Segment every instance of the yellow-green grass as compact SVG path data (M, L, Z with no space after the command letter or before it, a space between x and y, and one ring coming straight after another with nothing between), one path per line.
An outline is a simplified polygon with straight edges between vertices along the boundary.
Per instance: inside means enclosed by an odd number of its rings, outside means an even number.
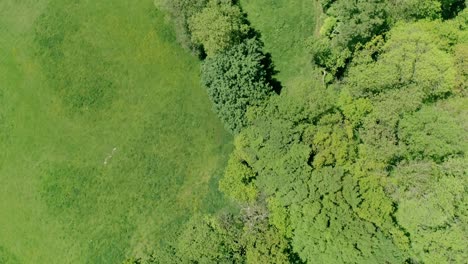
M317 33L317 29L320 25L322 17L321 7L317 0L240 0L241 4L254 28L260 32L267 52L271 53L275 67L279 72L277 75L278 80L283 84L283 92L287 94L297 94L302 87L308 85L316 80L317 72L312 66L312 59L307 47L308 43Z
M230 148L231 139L213 113L205 92L199 84L199 62L176 44L173 30L150 0L137 1L45 0L2 0L0 4L0 262L5 261L24 263L120 263L126 256L137 255L147 249L160 248L171 243L183 222L193 213L199 211L214 211L223 204L222 196L217 192L216 179L220 175Z

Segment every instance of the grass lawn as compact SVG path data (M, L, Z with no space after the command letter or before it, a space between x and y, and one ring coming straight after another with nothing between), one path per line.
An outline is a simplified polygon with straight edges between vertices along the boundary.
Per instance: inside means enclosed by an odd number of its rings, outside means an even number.
M211 105L204 90L199 86L199 62L176 44L174 33L160 12L156 10L151 0L136 1L86 0L1 0L0 5L0 263L119 263L127 256L137 254L149 248L162 248L171 242L181 224L194 212L217 210L224 202L217 190L216 178L221 174L230 149L231 138L211 110Z
M254 28L261 32L263 41L265 42L266 51L271 53L276 68L279 72L277 76L278 80L282 83L285 88L283 91L287 93L295 93L297 88L302 86L316 79L316 73L311 65L311 57L307 50L307 39L317 34L321 21L322 14L320 5L317 0L240 0L241 4Z

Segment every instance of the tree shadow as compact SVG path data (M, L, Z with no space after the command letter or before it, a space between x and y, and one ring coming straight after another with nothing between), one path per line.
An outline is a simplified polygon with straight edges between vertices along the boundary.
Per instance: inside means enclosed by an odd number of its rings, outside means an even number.
M264 57L261 62L266 72L267 82L271 85L274 92L279 95L281 92L283 87L280 81L275 77L279 72L275 67L272 56L272 54L268 52L264 52L265 47L264 43L262 39L262 34L252 26L250 22L246 13L242 10L244 18L244 22L248 25L250 29L246 36L246 39L251 39L256 38L261 44Z
M267 79L268 83L272 86L273 90L277 95L281 94L282 88L283 88L281 82L274 77L279 73L279 71L275 69L275 66L273 62L271 53L266 53L264 58L262 62L263 66L264 66L267 73Z
M453 1L445 3L442 4L442 15L443 19L448 20L446 19L451 19L457 16L459 13L460 12L466 8L466 1L464 0L455 0L457 1Z

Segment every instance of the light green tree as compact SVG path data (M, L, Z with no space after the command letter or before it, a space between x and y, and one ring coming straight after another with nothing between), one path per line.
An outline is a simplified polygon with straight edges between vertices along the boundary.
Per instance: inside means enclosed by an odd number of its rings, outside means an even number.
M232 0L210 0L205 8L200 12L193 15L189 20L189 26L192 36L192 41L202 45L209 57L227 49L232 46L240 43L246 36L249 32L250 28L246 22L239 6L232 3Z

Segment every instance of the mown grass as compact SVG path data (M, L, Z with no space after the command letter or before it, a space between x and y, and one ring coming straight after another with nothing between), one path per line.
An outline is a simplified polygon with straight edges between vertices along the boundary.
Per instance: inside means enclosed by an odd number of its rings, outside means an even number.
M288 93L296 93L298 89L316 79L317 72L312 66L311 57L309 53L307 45L311 38L315 36L320 25L322 17L321 7L317 0L300 0L296 1L284 0L240 0L241 4L254 28L260 32L267 52L271 53L276 70L278 70L277 78L284 86L283 92Z
M0 3L0 260L9 259L23 263L119 263L127 256L169 244L176 235L181 224L195 211L213 212L225 204L217 189L215 178L220 175L230 148L231 139L213 113L205 92L199 85L199 62L177 45L172 29L150 1L136 1L6 0Z

